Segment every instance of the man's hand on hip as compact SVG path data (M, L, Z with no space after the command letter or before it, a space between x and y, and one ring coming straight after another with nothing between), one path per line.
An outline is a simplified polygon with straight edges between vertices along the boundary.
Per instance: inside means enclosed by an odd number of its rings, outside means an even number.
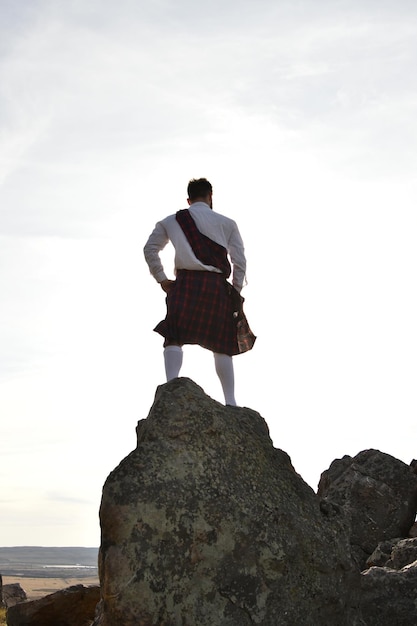
M162 289L167 293L168 293L170 289L171 289L175 282L175 281L166 279L168 280L163 280L160 284Z

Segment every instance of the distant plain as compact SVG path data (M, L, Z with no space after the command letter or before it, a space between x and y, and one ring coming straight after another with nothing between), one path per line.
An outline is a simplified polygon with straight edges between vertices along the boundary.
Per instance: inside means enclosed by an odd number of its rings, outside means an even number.
M22 546L20 547L0 547L0 574L2 575L3 585L8 584L19 583L26 593L29 600L36 599L70 586L81 584L87 586L99 584L97 563L98 555L98 548L74 547L44 547Z

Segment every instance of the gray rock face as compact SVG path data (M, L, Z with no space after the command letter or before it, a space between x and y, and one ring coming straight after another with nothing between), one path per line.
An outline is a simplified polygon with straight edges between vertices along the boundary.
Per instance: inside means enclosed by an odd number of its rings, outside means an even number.
M16 604L7 610L7 626L86 626L90 625L95 616L95 610L100 597L99 587L86 587L82 585L76 585L46 596L40 599Z
M318 495L343 507L349 518L352 550L359 567L363 570L367 559L372 553L379 542L398 537L403 538L407 537L414 522L417 508L417 477L413 467L409 466L389 455L375 450L366 450L353 457L347 456L333 462L328 470L323 473L319 484Z
M239 626L260 625L351 626L356 623L351 607L355 602L360 576L350 557L349 529L342 510L334 507L321 509L317 496L294 470L287 454L273 447L266 424L259 414L249 409L226 407L212 400L192 380L180 378L158 388L154 404L147 419L138 422L137 447L109 476L104 486L100 514L102 534L99 562L102 602L95 626Z

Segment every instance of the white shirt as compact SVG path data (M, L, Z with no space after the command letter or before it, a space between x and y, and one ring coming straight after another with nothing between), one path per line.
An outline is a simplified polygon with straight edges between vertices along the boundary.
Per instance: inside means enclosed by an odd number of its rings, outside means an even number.
M206 265L197 259L182 229L173 214L158 222L150 236L144 248L144 255L152 275L160 283L167 278L158 253L171 241L175 249L175 271L181 269L220 272L218 268ZM232 267L232 282L235 288L240 291L244 283L246 268L246 261L243 242L236 224L234 220L215 212L205 202L195 202L188 207L199 231L225 248L230 256Z

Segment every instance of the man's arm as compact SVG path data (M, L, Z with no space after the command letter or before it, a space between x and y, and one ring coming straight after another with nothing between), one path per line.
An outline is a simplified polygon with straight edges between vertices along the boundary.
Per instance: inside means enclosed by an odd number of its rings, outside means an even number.
M240 292L245 282L246 266L246 260L243 241L241 237L240 233L236 224L235 223L228 244L230 257L233 266L232 283L236 290Z
M145 259L149 267L150 272L157 282L161 284L162 288L166 291L162 283L172 282L167 279L159 254L167 244L169 242L169 238L165 229L161 222L158 222L144 247L144 253Z

